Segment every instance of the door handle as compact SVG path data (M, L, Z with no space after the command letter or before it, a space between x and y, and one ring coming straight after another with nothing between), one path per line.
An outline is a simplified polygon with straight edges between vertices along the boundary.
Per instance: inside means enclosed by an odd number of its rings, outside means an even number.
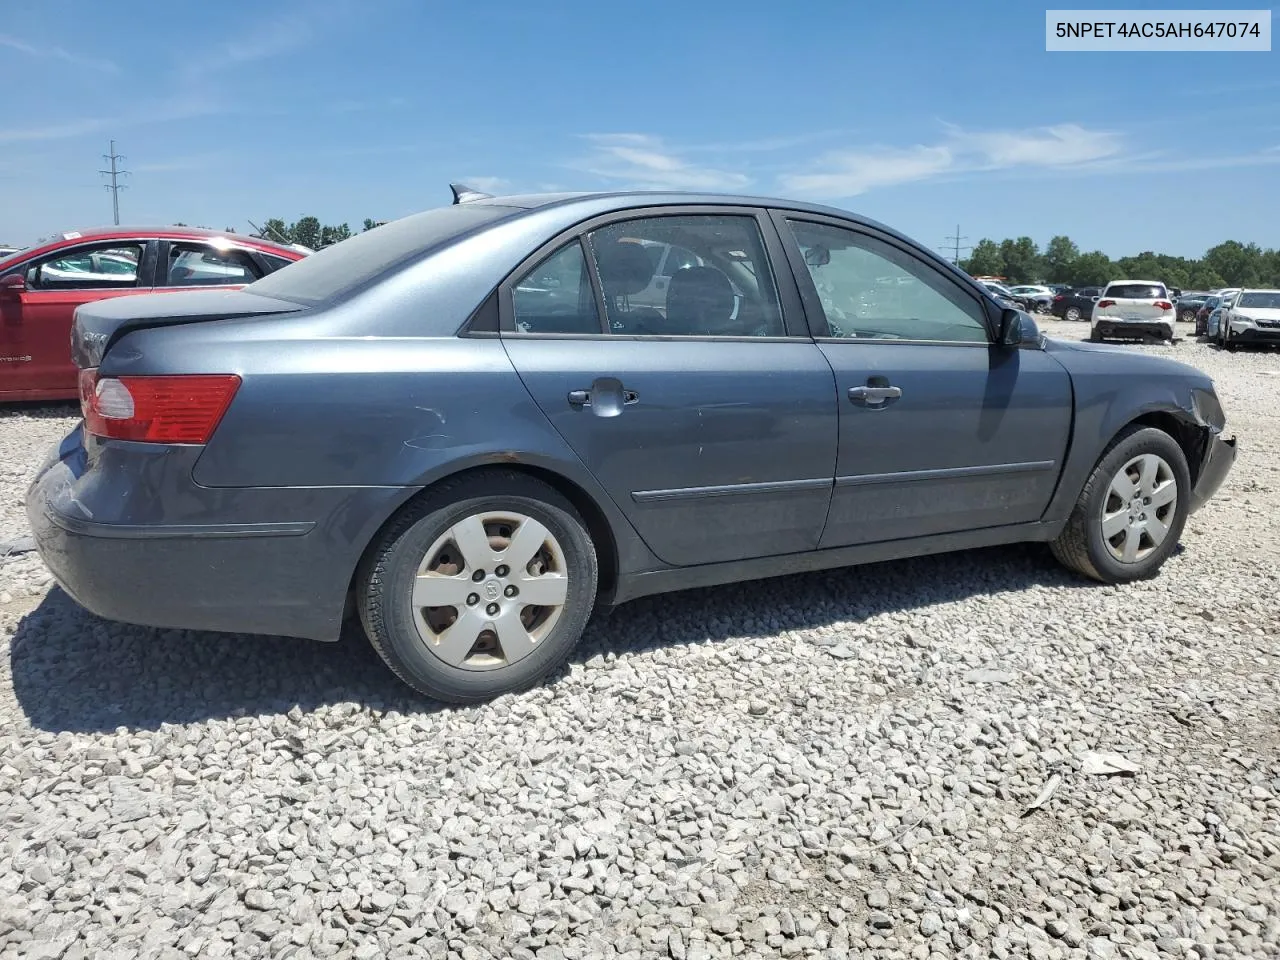
M881 407L891 401L900 398L902 394L901 388L894 386L858 386L849 388L848 395L850 401L858 405L873 407Z
M637 391L625 388L620 380L612 377L596 378L590 389L578 389L569 391L567 395L568 404L576 408L591 408L591 412L601 417L613 417L621 413L624 406L636 404L640 400Z

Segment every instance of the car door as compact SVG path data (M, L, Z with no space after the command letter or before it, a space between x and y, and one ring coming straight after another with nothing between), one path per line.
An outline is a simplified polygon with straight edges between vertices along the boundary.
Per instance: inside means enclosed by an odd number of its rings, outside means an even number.
M816 548L828 507L835 464L838 417L831 369L805 329L796 287L784 265L780 285L771 264L783 256L766 215L745 207L675 207L602 218L548 244L519 269L500 294L503 341L516 370L545 416L601 483L655 555L667 564L690 565L807 551ZM672 274L659 306L632 303L629 298L649 288L656 268L650 249L655 241L689 249L700 261ZM562 277L558 310L520 292L525 276Z
M839 397L839 449L831 511L819 546L825 548L948 533L1038 520L1048 505L1061 468L1072 418L1072 388L1063 367L1041 350L993 346L989 320L979 296L900 239L838 219L780 212L775 215L794 266L818 345L834 369ZM887 275L902 279L890 285L876 282Z
M252 283L267 272L250 251L219 240L194 239L190 240L167 240L162 243L158 259L157 292L165 292L200 289L211 287L236 288Z
M151 263L147 253L153 249L153 241L142 239L114 239L66 246L21 265L26 279L25 288L12 293L0 310L5 334L3 370L0 392L13 395L22 393L75 396L78 373L70 354L70 336L75 308L87 302L148 291L151 286Z

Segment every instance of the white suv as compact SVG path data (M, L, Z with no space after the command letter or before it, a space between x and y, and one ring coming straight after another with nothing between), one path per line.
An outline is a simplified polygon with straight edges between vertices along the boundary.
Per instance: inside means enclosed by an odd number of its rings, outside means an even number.
M1255 344L1280 343L1280 289L1252 289L1246 288L1239 291L1229 302L1224 304L1219 324L1218 340L1229 351L1241 344Z
M1144 339L1152 337L1172 341L1174 336L1175 308L1165 284L1159 281L1139 280L1117 280L1109 283L1093 306L1091 322L1091 341L1101 341L1110 337L1129 339Z

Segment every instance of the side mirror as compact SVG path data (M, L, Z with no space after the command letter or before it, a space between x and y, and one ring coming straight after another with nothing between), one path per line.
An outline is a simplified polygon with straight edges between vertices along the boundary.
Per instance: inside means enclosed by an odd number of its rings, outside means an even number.
M1017 347L1026 343L1033 343L1039 338L1039 330L1034 320L1023 311L1007 308L1002 312L998 334L998 343L1005 347Z
M0 298L11 300L16 300L26 288L26 281L24 273L11 273L0 278Z

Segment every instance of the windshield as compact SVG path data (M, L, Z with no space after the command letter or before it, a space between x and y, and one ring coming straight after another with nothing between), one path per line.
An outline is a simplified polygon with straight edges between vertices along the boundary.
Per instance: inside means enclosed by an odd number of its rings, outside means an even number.
M1010 290L1001 284L993 282L984 282L984 285L990 290L1000 296L1007 297L1012 295Z
M1280 309L1280 291L1261 291L1241 294L1235 306L1243 308L1248 307L1270 309Z
M1133 284L1117 284L1108 286L1105 296L1117 299L1137 299L1141 300L1150 299L1165 298L1167 294L1165 287L1159 284Z
M511 215L513 208L497 205L458 204L430 210L384 224L322 249L284 267L245 287L247 291L265 296L310 304L331 300L353 291L388 269L413 258L470 230Z

